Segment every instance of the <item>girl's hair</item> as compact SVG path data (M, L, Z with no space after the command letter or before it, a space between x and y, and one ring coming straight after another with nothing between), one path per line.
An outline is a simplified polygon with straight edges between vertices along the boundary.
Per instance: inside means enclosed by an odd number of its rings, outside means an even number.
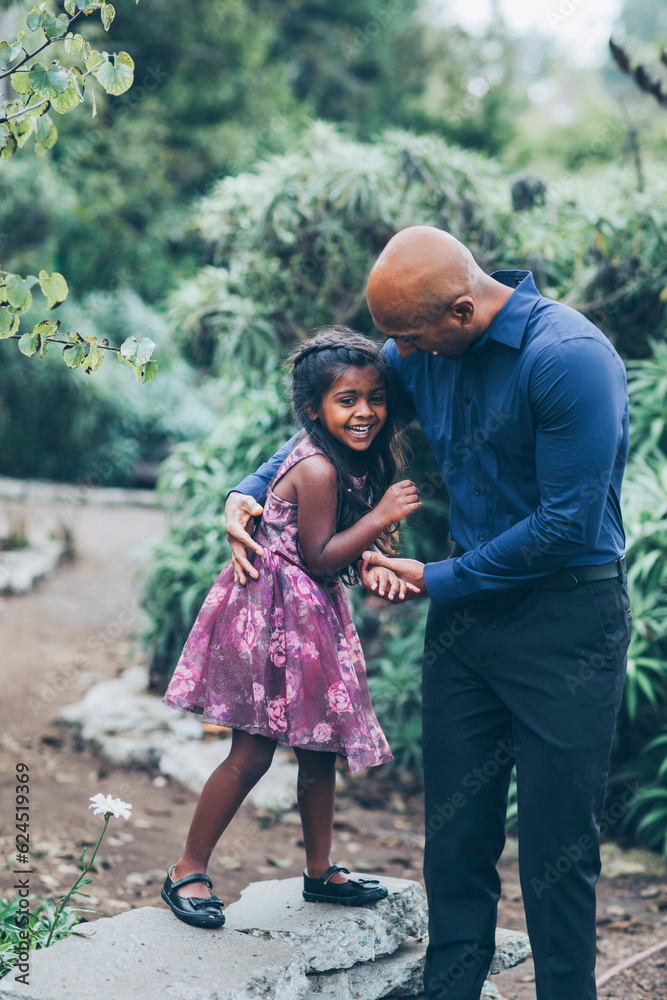
M399 435L408 422L401 390L377 345L365 337L343 326L323 328L293 352L287 362L291 364L293 409L299 424L332 464L337 474L337 533L347 529L379 502L385 491L403 472L405 457ZM384 380L387 393L387 420L365 453L367 479L363 495L354 485L351 463L352 452L331 436L320 421L310 417L308 411L318 414L324 397L337 379L348 367L369 367L375 368ZM385 530L376 542L381 551L389 555L395 554L396 526ZM348 585L358 582L357 567L351 565L341 572L341 577Z

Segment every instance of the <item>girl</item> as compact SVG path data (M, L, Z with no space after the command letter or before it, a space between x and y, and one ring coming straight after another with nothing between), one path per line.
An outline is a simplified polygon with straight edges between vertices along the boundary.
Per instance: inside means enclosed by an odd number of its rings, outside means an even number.
M371 706L362 652L342 583L357 582L356 564L363 550L375 545L390 554L397 523L421 506L417 487L408 480L390 485L402 466L396 440L401 417L391 403L391 374L374 343L345 328L324 329L292 355L292 400L303 433L273 480L255 538L263 549L256 579L236 583L230 562L210 590L186 643L163 701L172 707L201 714L206 721L233 728L231 753L206 782L194 815L183 854L167 874L161 895L179 919L201 927L218 927L225 922L220 897L208 894L213 885L205 872L213 848L251 788L268 769L278 741L294 747L299 766L298 797L305 847L304 898L353 905L372 903L388 894L376 880L343 878L347 869L331 865L336 755L346 756L351 772L392 759L390 750ZM403 599L407 587L389 571L379 568L375 580Z

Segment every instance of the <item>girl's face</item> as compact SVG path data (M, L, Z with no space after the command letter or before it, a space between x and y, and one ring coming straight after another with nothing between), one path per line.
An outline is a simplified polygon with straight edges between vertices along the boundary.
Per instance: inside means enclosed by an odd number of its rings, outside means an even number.
M318 415L321 423L334 438L354 451L364 451L368 448L381 429L387 419L386 386L383 376L371 365L363 367L349 366L336 379L322 400Z

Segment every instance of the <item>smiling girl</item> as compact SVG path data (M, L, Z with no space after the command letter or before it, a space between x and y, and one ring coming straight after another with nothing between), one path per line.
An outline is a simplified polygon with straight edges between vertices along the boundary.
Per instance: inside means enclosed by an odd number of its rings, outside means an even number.
M391 760L391 752L370 703L364 660L343 584L357 582L357 563L363 551L374 545L389 555L398 522L420 507L418 487L407 480L391 485L402 467L397 439L401 417L392 401L392 375L374 343L351 331L338 327L321 331L292 355L292 405L303 431L272 482L256 538L262 552L253 556L257 578L240 581L229 563L211 588L184 648L164 699L173 708L202 714L204 721L233 728L230 756L211 774L202 792L181 858L169 869L161 894L178 918L195 926L218 927L225 922L220 898L209 894L212 884L205 872L212 850L249 791L269 767L278 742L294 747L299 766L298 797L305 846L304 899L354 905L373 903L388 893L376 880L344 878L347 870L331 863L336 755L346 756L351 772ZM402 600L408 587L389 570L376 567L376 582Z

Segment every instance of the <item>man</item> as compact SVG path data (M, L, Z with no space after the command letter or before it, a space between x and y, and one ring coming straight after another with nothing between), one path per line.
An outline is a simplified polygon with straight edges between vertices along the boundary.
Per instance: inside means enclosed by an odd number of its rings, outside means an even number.
M628 449L628 401L623 363L602 333L575 310L540 296L529 271L482 272L467 248L442 230L419 226L404 230L391 239L370 273L366 298L376 324L388 338L385 355L411 399L449 491L454 559L428 564L364 553L365 562L388 564L430 598L423 671L423 710L426 822L425 879L431 914L424 989L428 998L478 1000L492 956L500 881L495 867L503 847L507 795L512 765L517 768L521 886L535 964L537 1000L593 1000L595 996L595 883L600 872L599 833L614 725L622 697L631 621L624 572L620 490ZM244 529L282 455L243 482L230 496L226 513L239 578L252 571L243 547L254 547Z

